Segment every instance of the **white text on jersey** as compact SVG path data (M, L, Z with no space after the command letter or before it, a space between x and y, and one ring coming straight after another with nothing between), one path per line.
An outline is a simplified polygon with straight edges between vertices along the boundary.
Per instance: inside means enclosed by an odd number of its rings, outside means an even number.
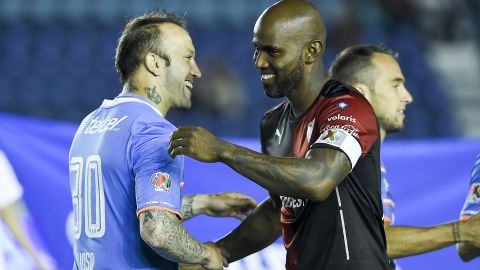
M89 126L85 129L84 134L97 134L102 133L106 131L115 131L119 130L114 128L121 122L129 116L124 116L119 119L120 118L107 118L99 120L98 119L98 118L93 119Z

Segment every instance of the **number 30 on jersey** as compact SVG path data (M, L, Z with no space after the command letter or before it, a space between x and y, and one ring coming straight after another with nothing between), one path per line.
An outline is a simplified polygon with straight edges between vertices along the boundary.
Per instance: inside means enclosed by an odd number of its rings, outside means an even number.
M83 157L72 157L69 164L73 207L74 211L74 233L75 239L79 239L82 232L82 223L84 226L84 230L87 237L92 238L97 238L102 237L105 233L105 197L103 185L103 181L101 159L99 155L90 155L85 162Z

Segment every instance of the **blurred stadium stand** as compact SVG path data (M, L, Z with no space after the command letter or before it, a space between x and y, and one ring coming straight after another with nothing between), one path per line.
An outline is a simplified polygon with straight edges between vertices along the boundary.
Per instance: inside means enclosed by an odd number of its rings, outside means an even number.
M163 8L185 15L196 47L198 61L203 71L203 79L196 82L193 94L193 108L191 112L171 112L168 117L175 124L199 124L205 126L218 135L244 137L259 136L258 124L263 112L280 101L264 97L259 74L252 63L251 33L255 21L261 11L273 1L206 0L184 1L169 0L155 1L143 0L129 1L107 0L1 0L0 5L0 111L73 121L79 121L106 98L113 98L122 90L114 69L114 51L121 29L128 18ZM412 138L458 136L480 136L480 95L478 89L480 68L478 64L478 27L468 28L468 18L478 17L478 5L473 1L455 1L456 9L465 12L471 4L474 12L468 16L462 13L460 24L468 34L454 36L446 40L431 34L440 29L425 24L423 17L440 20L441 16L428 17L431 11L437 14L452 8L449 0L441 1L444 9L432 8L426 4L420 5L414 1L372 0L361 1L345 0L314 1L325 16L329 32L326 55L324 61L327 67L342 48L359 43L385 43L399 53L399 61L407 79L407 86L415 100L407 109L406 129L395 138ZM465 40L473 44L472 52L461 58L462 63L443 68L456 57L439 58L445 51L440 44L456 44Z

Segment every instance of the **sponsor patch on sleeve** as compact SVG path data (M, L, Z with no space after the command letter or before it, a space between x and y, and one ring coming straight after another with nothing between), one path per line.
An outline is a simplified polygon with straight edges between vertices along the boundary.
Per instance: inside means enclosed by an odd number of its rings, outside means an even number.
M358 141L350 133L345 130L341 128L335 128L331 129L325 129L314 144L328 144L340 148L349 158L352 165L352 171L361 154L361 147Z
M155 172L150 178L150 180L151 184L155 187L155 191L168 192L166 193L170 192L171 183L170 176L169 174L160 172Z

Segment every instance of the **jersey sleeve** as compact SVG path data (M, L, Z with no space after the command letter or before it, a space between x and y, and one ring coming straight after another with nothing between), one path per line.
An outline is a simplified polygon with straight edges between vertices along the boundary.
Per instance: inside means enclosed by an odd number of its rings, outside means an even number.
M389 223L391 225L395 224L394 223L394 210L395 206L393 198L391 191L390 186L387 179L386 170L383 164L381 166L381 196L383 208L383 219L385 223Z
M7 156L2 152L0 150L0 210L8 206L21 198L23 194L23 188L19 183L16 176L13 168L8 160Z
M131 140L131 159L135 183L135 192L137 208L137 217L141 212L152 209L162 209L173 213L182 219L181 208L181 186L183 182L183 156L178 156L173 159L169 156L168 151L169 138L173 129L165 123L159 122L140 125L141 127L135 130Z
M480 211L480 154L477 158L471 173L471 178L469 191L464 205L460 215L460 218L463 220L467 219L474 215Z
M344 152L349 158L353 168L360 157L366 155L378 137L378 128L375 114L372 108L366 99L361 94L350 92L349 94L331 98L326 106L320 113L317 125L319 125L320 135L310 148L323 147L335 148Z

